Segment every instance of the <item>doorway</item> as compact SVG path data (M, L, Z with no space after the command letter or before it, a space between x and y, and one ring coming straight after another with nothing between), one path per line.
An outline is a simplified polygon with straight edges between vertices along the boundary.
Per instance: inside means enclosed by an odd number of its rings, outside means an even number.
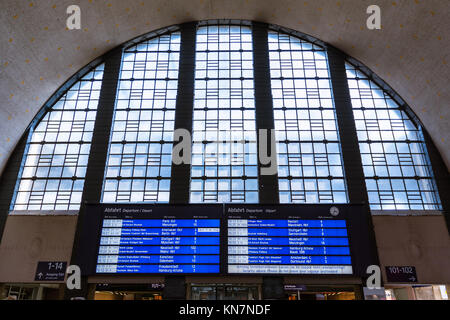
M354 287L331 287L304 286L298 286L298 288L288 289L287 290L285 285L285 291L288 300L356 300L356 293Z
M200 284L192 284L190 287L190 299L193 300L256 300L260 299L260 285L256 284L252 285L244 284L241 285L237 284L210 284L206 285Z
M156 284L134 285L125 285L103 284L98 284L95 291L94 300L162 300L162 296L163 284Z

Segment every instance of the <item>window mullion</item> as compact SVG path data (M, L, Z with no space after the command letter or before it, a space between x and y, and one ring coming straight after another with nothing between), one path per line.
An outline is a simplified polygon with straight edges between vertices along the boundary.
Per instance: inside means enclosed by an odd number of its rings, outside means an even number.
M96 119L92 139L91 147L86 174L85 183L82 198L82 203L96 203L100 202L105 169L109 145L113 116L122 55L122 49L118 48L109 54L105 59L105 66L103 80L99 100Z
M259 154L261 140L260 142L259 132L264 129L274 132L274 125L273 106L270 71L269 53L268 44L268 27L265 23L252 22L254 74L254 89L255 99L256 127L258 140L258 171L259 193L260 203L273 204L279 203L279 195L278 174L268 175L261 174L261 169L265 167L261 162ZM276 153L276 148L272 149L270 142L270 134L267 135L268 154L272 153ZM277 163L268 164L273 166L277 169Z
M448 231L450 232L450 181L449 172L438 150L434 144L428 132L422 127L422 132L428 153L429 160L431 164L436 185L438 191L444 217L446 221Z
M174 130L184 129L190 132L192 138L193 105L194 101L195 64L196 32L197 23L187 23L180 26L181 38L179 65L179 70ZM189 203L190 179L190 164L175 164L172 160L170 191L170 197L169 202L174 203L185 204ZM174 141L175 146L178 141Z
M83 204L86 203L99 203L101 199L102 188L108 151L113 116L122 56L122 48L119 47L106 56L104 61L105 65L103 78L97 110L97 114L92 139L90 152L83 191L81 207L78 215L78 219L71 259L71 265L81 265L80 261L87 252L81 252L84 230L85 226L84 221L85 210ZM66 290L65 294L67 298L77 296L87 296L88 285L86 276L82 276L82 284L80 290Z
M350 95L347 79L345 65L345 60L343 56L333 48L328 47L327 52L335 107L342 152L342 155L348 192L349 203L368 203L368 198L360 151Z
M349 201L350 204L365 204L364 209L361 213L361 219L367 220L367 224L362 232L367 232L368 240L370 244L369 248L376 248L376 243L374 230L371 213L369 208L368 197L359 146L356 128L351 101L345 66L345 59L342 53L331 47L327 47L327 53L335 107L342 152L343 163L344 165ZM363 250L367 253L365 257L360 257L356 256L355 259L360 259L370 265L380 265L378 254L376 250ZM366 275L366 270L362 268L355 269L355 274L362 275ZM354 265L361 265L356 260ZM356 246L362 245L358 243Z

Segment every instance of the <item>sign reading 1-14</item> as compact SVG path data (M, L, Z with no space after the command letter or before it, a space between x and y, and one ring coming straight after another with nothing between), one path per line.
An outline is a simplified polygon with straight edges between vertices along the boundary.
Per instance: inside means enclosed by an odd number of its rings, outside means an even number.
M51 270L53 269L57 271L58 270L63 270L64 264L63 262L48 262L48 269Z
M45 261L39 261L38 264L35 275L35 281L62 281L64 280L67 264L67 262Z

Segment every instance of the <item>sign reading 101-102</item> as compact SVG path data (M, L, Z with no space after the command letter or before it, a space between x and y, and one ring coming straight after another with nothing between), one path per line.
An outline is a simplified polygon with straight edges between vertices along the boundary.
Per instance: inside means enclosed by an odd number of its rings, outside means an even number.
M101 229L95 273L99 274L138 274L171 273L194 274L199 273L220 273L220 217L223 209L219 206L147 206L143 205L133 206L104 206L103 208L103 221Z

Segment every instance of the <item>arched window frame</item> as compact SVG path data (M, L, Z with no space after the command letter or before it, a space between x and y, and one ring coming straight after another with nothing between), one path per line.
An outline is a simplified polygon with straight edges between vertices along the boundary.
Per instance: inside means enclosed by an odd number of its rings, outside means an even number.
M11 204L11 211L65 211L78 210L81 203L91 145L104 69L105 64L101 63L94 67L90 67L87 73L74 83L70 82L65 85L64 93L49 101L44 108L45 112L41 112L38 119L32 122L29 132L17 181L15 187L15 192Z
M404 105L400 105L395 99L360 68L347 62L346 67L349 88L362 162L370 205L373 210L442 210L440 198L438 193L433 171L425 142L422 125L414 118L410 117Z

